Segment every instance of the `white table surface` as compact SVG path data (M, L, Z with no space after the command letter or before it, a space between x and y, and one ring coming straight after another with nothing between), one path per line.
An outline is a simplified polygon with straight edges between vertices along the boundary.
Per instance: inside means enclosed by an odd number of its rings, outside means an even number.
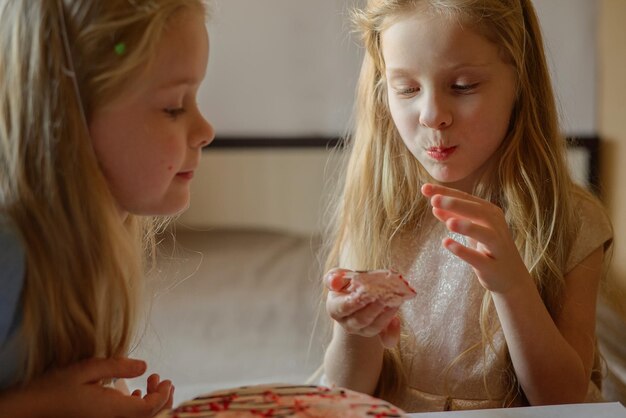
M618 402L610 403L595 403L549 406L499 409L468 411L440 412L421 413L407 414L411 417L420 418L626 418L626 408Z

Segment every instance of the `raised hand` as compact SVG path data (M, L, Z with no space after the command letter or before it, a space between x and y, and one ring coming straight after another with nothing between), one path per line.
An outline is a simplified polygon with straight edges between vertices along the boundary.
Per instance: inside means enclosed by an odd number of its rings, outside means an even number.
M324 280L329 291L327 296L326 307L328 314L350 334L366 337L372 337L379 336L383 345L390 348L394 347L399 340L400 332L400 321L397 315L398 308L388 308L376 301L369 303L365 300L352 297L348 286L350 282L344 275L351 270L341 269L333 269L326 274Z
M422 194L430 199L433 215L439 220L445 224L448 230L466 236L470 240L469 246L464 245L448 237L443 239L442 245L451 252L472 266L482 286L493 292L500 293L505 293L520 283L520 280L530 279L530 275L517 249L501 208L491 203L467 193L440 185L426 184L422 186Z

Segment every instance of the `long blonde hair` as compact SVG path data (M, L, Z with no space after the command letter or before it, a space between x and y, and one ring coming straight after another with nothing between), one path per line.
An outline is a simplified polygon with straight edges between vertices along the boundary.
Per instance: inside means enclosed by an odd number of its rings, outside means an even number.
M193 7L206 11L203 0L52 0L48 1L8 1L0 3L0 49L3 53L0 69L0 211L16 224L26 255L25 285L22 296L23 312L22 336L25 346L25 356L20 381L24 383L50 369L95 356L114 357L127 355L133 337L147 255L153 252L156 220L131 215L122 219L99 166L89 138L88 123L91 112L114 98L151 62L161 35L170 17L182 8Z
M530 0L369 0L363 9L355 11L354 20L366 49L357 90L355 127L352 135L346 142L350 153L342 193L337 202L327 265L328 269L346 261L346 246L352 268L369 269L391 266L393 239L402 233L418 229L429 212L428 203L420 192L420 185L432 180L426 171L404 145L390 116L387 100L384 62L381 49L381 33L400 16L425 10L456 18L466 27L477 31L499 47L503 57L515 70L517 78L516 100L505 139L494 157L495 171L486 174L475 186L474 194L499 205L503 209L517 246L549 311L554 315L560 308L565 263L577 230L572 201L573 194L593 199L590 195L572 182L568 172L565 157L565 141L559 130L558 117L537 16ZM405 381L399 365L400 352L396 349L385 351L383 370L376 393L389 399ZM489 347L496 331L490 313L492 303L489 293L485 292L480 318L483 337L482 348Z

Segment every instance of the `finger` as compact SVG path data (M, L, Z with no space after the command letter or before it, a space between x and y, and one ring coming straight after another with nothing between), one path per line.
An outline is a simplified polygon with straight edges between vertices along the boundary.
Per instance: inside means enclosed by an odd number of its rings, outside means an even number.
M345 273L351 270L335 268L329 271L325 276L324 280L327 288L332 291L339 292L345 290L350 282L350 279L346 278Z
M136 397L141 397L142 393L141 390L137 389L132 392L131 396Z
M493 259L490 255L477 250L471 249L461 244L450 238L444 238L442 241L442 246L469 264L478 271L486 271L488 267L488 263L493 262Z
M459 215L455 213L438 208L433 207L432 210L433 215L439 220L443 222L446 222L447 220L455 217L459 217Z
M380 331L380 329L377 330L368 329L383 311L386 307L377 301L369 304L365 307L346 318L344 321L340 322L348 332L357 333L367 336L372 336L377 335ZM368 330L365 334L363 332L366 328Z
M171 382L167 380L159 383L155 392L146 395L142 398L135 395L137 391L133 391L133 396L117 396L109 398L107 405L109 412L102 415L129 418L153 418L167 403L169 394L171 390Z
M396 315L390 322L386 329L382 331L379 335L383 346L390 349L395 347L398 343L400 339L401 321Z
M329 290L336 292L346 292L350 283L351 283L351 279L347 278L342 275L335 275L330 277L327 281L327 286Z
M422 194L427 197L431 197L438 194L455 197L466 200L478 202L483 201L483 199L481 199L468 193L452 188L440 185L429 183L425 183L427 184L422 185L421 190Z
M165 380L159 383L155 391L146 395L143 399L146 403L152 410L153 414L162 409L167 405L170 396L172 384L170 380Z
M449 196L444 196L440 194L436 194L430 199L434 214L436 209L445 211L448 213L453 213L458 217L464 217L481 224L486 225L494 222L494 218L495 212L491 206L494 206L484 201L480 202L476 202Z
M133 378L142 375L145 371L147 367L145 361L126 358L110 358L106 359L98 358L94 358L77 363L69 368L66 372L70 373L69 379L75 380L78 384L87 383L93 383L98 382L104 379L121 378Z
M387 308L386 306L377 318L373 321L369 327L364 330L364 331L373 335L378 335L388 327L390 323L397 314L399 308Z
M488 248L496 247L493 231L490 229L473 222L463 219L451 218L446 221L446 226L449 231L457 233L467 237L479 243ZM488 255L492 257L493 256L491 250L485 250Z
M329 292L327 299L326 308L328 313L331 318L337 321L340 321L362 309L372 302L372 301L365 298L353 297L353 295L346 295L341 293Z
M158 385L160 381L160 378L158 374L152 374L148 377L147 382L147 393L150 393L158 391L157 390Z
M173 406L173 399L175 388L175 387L172 383L171 387L169 397L164 407L164 408L169 409L171 409Z

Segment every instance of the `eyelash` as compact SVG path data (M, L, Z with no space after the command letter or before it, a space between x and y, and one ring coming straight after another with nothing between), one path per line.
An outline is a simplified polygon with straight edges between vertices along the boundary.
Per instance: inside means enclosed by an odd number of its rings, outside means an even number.
M185 113L186 110L185 109L181 107L182 108L168 108L164 109L164 111L167 115L173 119L177 119L177 117Z
M456 84L452 86L454 90L455 90L461 93L465 93L469 92L473 90L477 87L479 83L473 83L475 84L463 85Z
M459 93L464 94L468 93L478 87L479 83L476 83L467 85L456 84L452 85L452 89ZM410 87L412 88L408 88L397 91L399 95L405 96L413 94L419 91L419 88L415 87Z

